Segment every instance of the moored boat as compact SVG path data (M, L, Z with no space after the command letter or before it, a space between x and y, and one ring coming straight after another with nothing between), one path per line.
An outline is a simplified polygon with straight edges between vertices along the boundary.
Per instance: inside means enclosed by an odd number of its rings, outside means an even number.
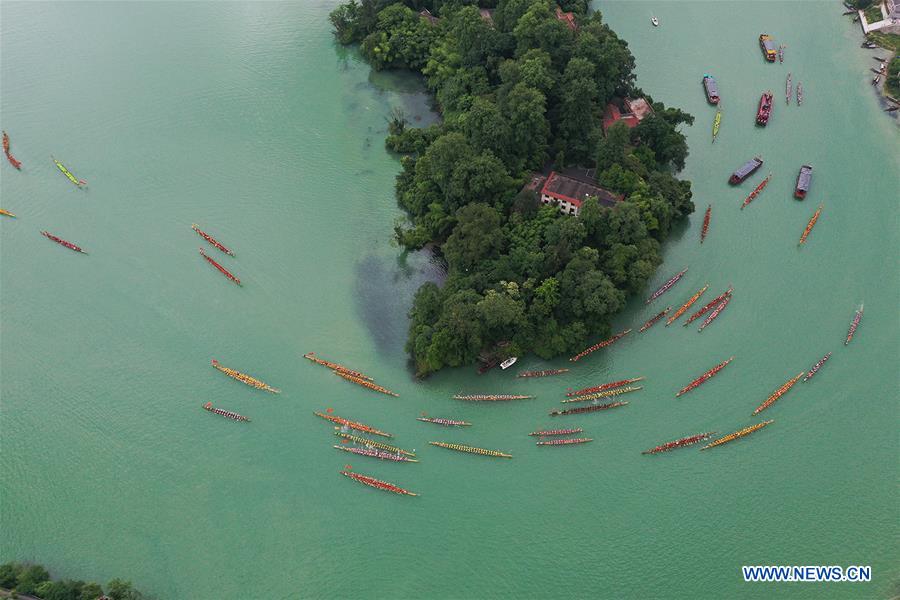
M343 470L339 472L345 476L365 485L386 491L392 492L396 494L412 496L418 496L418 494L405 489L390 483L379 480L372 477L360 474L347 470Z
M711 203L706 210L701 230L700 241L701 245L705 241L710 223L711 213Z
M658 27L659 25L659 21L657 17L655 16L651 16L651 22L654 27Z
M261 381L250 376L230 368L222 366L216 359L211 359L211 365L216 369L232 378L237 380L249 386L272 393L280 393L280 390L276 389Z
M705 440L715 434L715 432L706 432L682 438L662 444L648 450L642 452L642 454L655 454L665 452L695 444Z
M201 406L206 410L210 412L235 421L245 422L249 422L250 418L247 417L234 412L221 409L214 407L210 401Z
M709 284L707 284L685 302L667 321L666 324L667 327L675 321L695 303L709 287Z
M516 377L525 378L532 378L552 376L562 374L570 371L568 368L563 368L559 369L538 370L534 371L524 371L519 373Z
M711 104L718 104L720 100L716 81L710 74L704 74L702 81L708 102Z
M388 389L376 384L369 380L352 375L344 371L334 370L332 372L342 378L358 385L389 396L398 397L400 395Z
M384 432L362 423L351 421L347 419L326 413L314 411L315 415L345 427L373 435L391 438L394 435Z
M730 302L732 295L728 294L722 301L707 317L698 329L698 332L702 332L705 328L718 318Z
M802 166L798 174L797 180L795 188L794 197L801 200L805 199L811 183L811 178L813 167L807 164Z
M509 357L501 362L500 364L501 370L505 370L517 362L518 358L519 357Z
M773 95L771 91L766 91L761 95L756 116L756 124L762 126L766 126L770 118L773 106Z
M532 395L496 394L482 394L462 395L458 394L451 397L454 399L468 401L505 401L531 399L535 397Z
M210 264L216 268L216 269L230 280L239 286L242 286L240 279L235 276L216 261L206 254L202 248L199 251L203 258Z
M471 426L472 424L466 421L449 419L441 418L419 417L416 419L419 421L431 423L449 427L450 426Z
M774 422L773 420L769 420L741 429L716 440L700 449L701 451L721 445L725 444L753 433Z
M733 361L734 357L733 356L710 369L684 387L675 394L676 398L698 387L713 377Z
M681 279L688 270L688 267L687 267L672 277L652 294L647 300L646 303L648 304L668 291Z
M45 231L41 231L41 234L53 241L69 249L83 254L87 254L83 249L76 245L72 243L62 239Z
M729 179L729 183L733 185L739 184L744 181L763 165L764 162L758 155L745 163L733 172Z
M799 381L806 373L802 372L789 380L774 392L761 404L754 410L753 415L756 415L769 407L777 401Z
M571 445L592 442L593 438L567 438L565 439L541 440L536 442L536 445L541 446L552 446Z
M820 204L808 223L798 242L798 246L803 245L806 241L809 234L815 225L820 215L823 208L823 204Z
M609 346L631 332L631 329L629 328L605 340L586 349L574 356L570 358L570 362L576 362L582 358L598 350Z
M416 463L420 461L398 453L389 452L375 448L371 448L334 445L333 448L363 456L367 456L383 460L387 460L397 462L409 462Z
M62 163L55 159L56 158L51 157L54 162L60 171L74 184L79 187L84 187L87 183L85 180L79 179L72 174Z
M226 247L211 236L201 230L196 224L192 224L192 229L205 240L212 245L224 253L234 257L234 253L230 249Z
M643 324L639 330L640 334L651 327L657 322L665 316L670 311L671 307L669 306L662 311L657 314Z
M696 312L687 319L683 325L686 326L716 307L727 297L733 292L733 287L729 285L729 288L710 302Z
M340 371L361 379L372 381L373 378L362 373L348 368L340 364L334 363L320 358L313 352L309 352L303 355L303 357L315 363L328 368L334 371Z
M429 442L429 444L439 447L454 450L460 452L495 457L512 458L511 454L506 453L496 450L491 450L452 443L440 442Z
M820 369L831 356L832 352L829 352L825 355L816 363L811 368L806 374L801 382L805 382L815 376Z
M630 404L626 401L618 401L604 404L596 404L588 406L550 412L549 416L562 416L574 414L580 414L599 411L606 410L627 405Z
M378 441L354 435L342 430L348 426L342 426L340 427L335 427L335 435L345 440L352 441L363 446L368 446L384 450L396 454L401 454L415 458L415 452L409 451Z
M529 436L542 437L556 436L577 434L583 432L583 428L569 428L567 429L563 429L541 430L536 431L529 434Z
M638 378L633 378L621 380L603 384L585 388L575 391L568 390L565 395L569 397L577 396L581 396L625 386L646 379L643 377L636 377Z
M852 339L857 329L863 315L863 304L861 304L859 308L856 312L852 321L845 340L844 345L848 345Z
M0 215L16 218L16 215L6 210L2 209L0 209Z
M770 181L772 177L772 173L769 173L745 199L742 204L740 208L742 210L754 200L766 187Z
M764 34L759 35L759 44L764 57L767 62L775 62L777 55L777 49L770 35Z
M644 388L641 386L628 386L579 396L571 397L560 401L563 403L573 403L599 400L600 399L613 397L627 393L638 391Z

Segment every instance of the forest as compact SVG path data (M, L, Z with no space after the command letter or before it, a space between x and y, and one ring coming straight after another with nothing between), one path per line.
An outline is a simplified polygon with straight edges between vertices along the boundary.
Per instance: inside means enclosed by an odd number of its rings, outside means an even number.
M635 61L626 43L604 23L601 13L588 11L587 0L360 0L349 0L329 15L340 44L356 44L373 69L406 69L422 74L442 119L427 128L412 128L400 110L391 115L386 146L402 156L395 197L409 219L394 227L398 242L407 249L436 248L447 262L447 279L441 286L428 282L419 289L413 303L407 346L419 376L485 359L533 353L545 359L576 352L591 340L609 335L611 318L624 307L627 298L640 292L661 262L661 246L675 224L693 211L690 182L676 178L689 152L680 125L693 123L693 116L655 101L635 84ZM577 215L562 214L554 204L542 204L536 192L524 188L534 174L575 167L594 168L599 186L625 197L612 206L587 197ZM653 109L631 129L620 120L603 132L601 115L611 100L644 98Z

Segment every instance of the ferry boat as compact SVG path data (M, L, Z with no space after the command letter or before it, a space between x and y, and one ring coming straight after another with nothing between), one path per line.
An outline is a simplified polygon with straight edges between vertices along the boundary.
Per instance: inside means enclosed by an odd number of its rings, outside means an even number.
M766 34L761 34L759 37L759 44L765 59L768 62L775 62L777 55L777 49L771 37Z
M811 183L811 176L813 168L811 165L803 165L799 172L795 188L794 197L801 200L805 199Z
M734 171L729 179L729 184L736 185L742 183L754 173L762 166L764 161L758 156L756 156Z
M702 81L708 102L711 104L718 104L720 99L717 87L717 82L710 74L704 74Z
M759 103L756 119L756 124L762 126L766 126L771 115L773 104L773 95L771 91L767 91L762 94Z

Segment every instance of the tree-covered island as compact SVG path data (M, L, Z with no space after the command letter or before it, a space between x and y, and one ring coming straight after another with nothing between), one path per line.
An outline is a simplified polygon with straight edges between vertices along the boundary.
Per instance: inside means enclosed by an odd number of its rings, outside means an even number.
M473 362L481 356L534 354L547 359L583 348L589 339L608 335L611 319L625 304L626 297L640 291L661 261L660 246L676 222L692 212L690 182L677 179L672 173L683 168L688 149L678 125L693 122L691 115L654 101L635 85L634 58L626 45L583 0L351 0L330 13L340 43L357 44L374 69L409 69L422 74L441 112L442 122L426 128L410 128L400 113L392 119L386 147L402 154L402 172L397 176L396 195L410 222L396 227L397 241L410 250L434 244L447 260L448 276L442 287L426 282L415 296L407 345L420 375Z

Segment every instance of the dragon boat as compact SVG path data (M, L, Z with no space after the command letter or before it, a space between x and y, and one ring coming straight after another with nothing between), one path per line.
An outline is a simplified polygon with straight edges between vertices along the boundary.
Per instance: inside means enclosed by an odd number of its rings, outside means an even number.
M576 362L582 358L598 350L609 346L631 332L630 328L615 335L610 338L592 346L586 349L574 356L570 358L570 362Z
M676 398L698 387L713 377L733 361L734 357L733 356L710 369L684 387L675 394Z
M600 404L596 404L588 406L569 409L558 411L553 411L548 414L551 416L562 416L574 414L580 414L611 409L629 404L627 401L617 401L612 403Z
M280 393L280 390L276 389L261 381L250 376L230 368L222 366L216 359L211 359L211 365L216 369L230 377L239 381L249 386L272 393Z
M667 319L666 326L667 327L674 322L690 308L705 292L708 288L710 284L707 284L684 303L672 316Z
M806 373L802 372L789 380L768 397L765 401L754 410L753 415L755 416L772 405L778 400L798 382Z
M512 458L511 454L506 453L496 450L491 450L452 443L440 442L429 442L431 445L448 449L460 452L495 457Z
M340 364L331 362L320 358L313 352L309 352L303 355L303 357L315 363L330 369L330 370L343 372L358 378L372 381L373 378L362 373L348 368Z
M708 439L713 435L715 435L715 432L706 432L682 438L662 444L648 450L642 452L642 454L655 454L665 452L695 444Z
M741 429L716 440L705 446L700 450L706 450L717 446L722 445L751 434L774 422L773 420L769 420Z
M315 415L347 428L370 434L390 438L394 436L392 434L384 432L362 423L351 421L347 419L330 414L314 411Z
M686 268L672 277L652 294L647 300L647 305L668 291L680 280L688 270L687 266Z
M390 483L379 480L372 477L360 474L347 470L343 470L339 472L345 476L358 482L371 487L401 495L418 496L418 494L405 489Z

